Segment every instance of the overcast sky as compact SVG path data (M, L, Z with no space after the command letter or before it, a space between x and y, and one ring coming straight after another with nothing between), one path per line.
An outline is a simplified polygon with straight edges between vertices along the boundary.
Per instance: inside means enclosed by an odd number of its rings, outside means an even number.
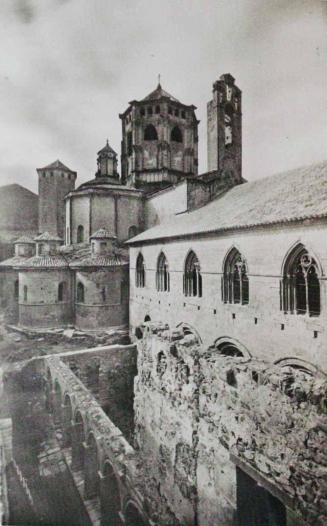
M118 114L126 109L129 100L142 98L155 88L159 72L163 88L186 104L196 104L200 126L200 171L207 170L206 141L206 103L211 97L212 83L223 73L230 72L243 92L243 176L250 181L292 167L327 160L327 1L315 0L0 0L0 184L18 183L37 191L37 168L59 159L78 172L78 183L94 177L96 163L96 153L105 143L107 137L115 150L120 154L121 124Z

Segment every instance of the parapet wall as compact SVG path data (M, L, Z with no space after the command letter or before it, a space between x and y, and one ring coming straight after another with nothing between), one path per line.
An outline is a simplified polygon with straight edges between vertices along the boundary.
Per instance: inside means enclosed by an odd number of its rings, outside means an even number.
M196 519L198 526L213 524L232 526L240 512L239 484L238 473L240 469L284 505L288 524L324 525L327 520L326 494L327 458L325 450L327 435L327 414L326 377L313 367L307 369L298 363L271 365L260 360L222 355L215 347L204 351L193 335L184 336L180 331L171 331L166 327L149 324L143 338L138 344L138 374L135 385L135 420L136 438L148 477L152 472L152 483L146 487L154 502L168 501L172 511L183 525L193 524Z

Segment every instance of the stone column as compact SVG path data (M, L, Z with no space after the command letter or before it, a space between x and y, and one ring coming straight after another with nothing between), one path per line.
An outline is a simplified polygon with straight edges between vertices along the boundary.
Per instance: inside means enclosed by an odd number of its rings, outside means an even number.
M83 433L83 423L77 423L71 422L71 430L72 452L72 469L76 471L82 470L84 466L84 453L83 442L81 441L81 437Z
M98 471L99 487L100 502L101 510L101 521L100 526L122 526L122 523L119 514L120 503L115 501L118 496L110 492L110 476L106 476L99 472Z
M60 425L61 423L61 404L58 404L57 397L55 391L52 391L51 398L52 396L53 404L53 420L56 425Z
M94 453L92 449L84 441L83 445L84 453L84 493L85 499L90 499L95 498L98 494L98 486L99 484L98 473L95 468L94 463L94 459L93 457Z
M71 445L71 428L72 424L71 420L71 416L69 412L69 407L66 406L62 404L61 407L62 420L63 442L63 446L66 447L70 447Z

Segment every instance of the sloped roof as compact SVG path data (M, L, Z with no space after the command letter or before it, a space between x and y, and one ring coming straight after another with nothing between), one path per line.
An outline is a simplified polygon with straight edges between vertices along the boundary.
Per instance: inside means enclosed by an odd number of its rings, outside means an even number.
M128 258L124 257L119 254L114 254L91 256L79 259L71 262L70 265L71 268L78 267L105 267L122 266L128 264Z
M63 240L59 237L49 233L50 232L45 232L34 238L34 241L61 241Z
M176 102L180 103L180 101L174 97L164 90L162 88L160 82L154 91L153 91L143 99L142 100L142 101L146 101L159 100L163 98L168 98L173 101Z
M65 257L58 255L43 255L39 256L34 256L30 258L26 259L21 263L19 263L19 266L25 268L68 268L69 264Z
M40 170L44 170L59 169L59 170L68 172L75 173L74 171L70 169L65 165L58 159L57 160L50 164L49 164L42 168L37 169Z
M178 215L136 236L127 242L129 244L160 239L218 231L233 230L270 224L283 223L311 218L327 217L327 161L317 164L300 168L236 186L206 205L196 210Z
M1 267L6 268L10 268L17 267L22 265L29 259L23 256L14 256L6 260L0 262L0 269Z
M14 241L14 244L33 244L34 246L34 241L29 237L25 235L23 235Z
M104 228L101 228L98 230L90 236L90 239L105 239L116 238L116 236L108 231L108 230Z

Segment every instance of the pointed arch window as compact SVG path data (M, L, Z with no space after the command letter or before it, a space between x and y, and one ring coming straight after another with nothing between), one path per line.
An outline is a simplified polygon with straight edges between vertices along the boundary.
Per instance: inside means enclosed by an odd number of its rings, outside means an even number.
M183 282L184 288L184 296L195 296L202 297L202 278L199 260L194 252L190 251L188 255L185 263L184 272L184 278Z
M145 287L145 267L143 255L140 253L137 258L136 267L136 286L141 288Z
M154 141L158 140L158 137L156 128L151 124L150 124L145 128L144 133L144 140L149 141Z
M178 126L176 126L172 129L171 134L171 141L178 142L178 143L182 143L183 142L183 138L181 130Z
M23 291L23 296L24 302L27 302L28 298L28 287L25 285L24 284Z
M280 288L281 304L281 308L285 313L306 314L310 316L319 316L321 311L320 298L320 291L319 272L317 264L315 260L308 252L301 243L293 250L287 259L284 268Z
M84 227L81 225L79 225L77 229L77 243L83 243L84 241Z
M79 282L78 281L77 287L77 291L76 298L78 303L84 303L85 299L85 289L83 283Z
M225 262L222 280L222 299L224 303L245 304L249 304L249 284L246 261L237 249L232 249L227 257Z
M169 292L170 290L170 280L168 264L165 254L161 252L158 259L157 265L156 282L157 290L160 291L165 292Z

